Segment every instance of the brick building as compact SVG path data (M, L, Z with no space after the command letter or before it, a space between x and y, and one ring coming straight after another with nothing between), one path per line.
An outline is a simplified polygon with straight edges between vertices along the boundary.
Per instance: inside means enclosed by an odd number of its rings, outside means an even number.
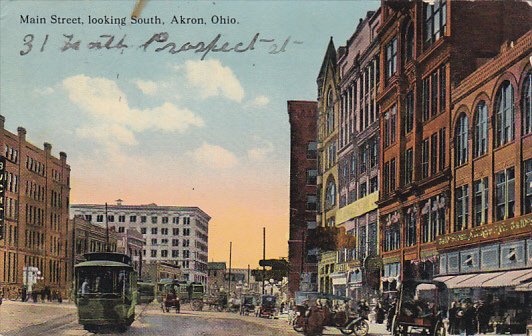
M43 150L26 141L26 129L18 127L18 134L13 134L4 128L5 117L0 116L0 147L6 159L5 187L5 216L4 239L0 241L0 287L3 287L5 292L17 290L24 285L23 273L24 267L37 267L40 273L38 283L39 287L48 287L52 290L59 290L64 292L67 287L66 256L70 246L67 238L68 226L68 211L70 188L70 166L66 163L67 155L62 151L57 159L51 154L52 146L45 142Z
M379 196L379 205L384 273L383 289L393 289L397 279L415 277L431 278L434 274L438 258L435 242L437 237L450 231L451 211L451 170L449 148L451 113L450 93L460 81L470 74L488 59L495 56L505 40L514 40L527 31L530 25L530 10L527 2L468 2L437 0L432 4L418 0L410 2L383 0L381 4L381 27L380 32L381 56L380 91L378 97L382 149L380 159L382 187Z
M450 153L452 177L449 226L445 235L438 237L436 244L439 254L439 280L445 281L457 299L467 297L488 301L497 300L506 307L510 322L524 325L526 321L517 321L524 311L531 312L530 297L532 274L532 77L530 58L532 50L532 31L528 31L525 36L503 43L499 55L480 67L454 88L451 95L452 111L451 120L453 140Z
M317 159L317 103L310 101L287 101L291 135L290 160L290 215L289 250L288 254L290 267L289 276L289 289L290 295L299 290L317 290L317 252L313 246L309 246L306 239L308 231L316 228L317 190L317 178L318 174Z
M377 204L379 185L379 153L380 142L378 106L376 99L379 86L379 54L378 31L380 24L380 10L368 12L365 18L361 18L355 32L347 41L346 46L340 47L338 55L339 91L338 181L339 207L336 213L336 225L345 228L347 233L356 237L356 246L338 251L335 272L331 274L334 294L351 296L355 298L366 297L377 292L379 288L380 270L378 254L378 225Z

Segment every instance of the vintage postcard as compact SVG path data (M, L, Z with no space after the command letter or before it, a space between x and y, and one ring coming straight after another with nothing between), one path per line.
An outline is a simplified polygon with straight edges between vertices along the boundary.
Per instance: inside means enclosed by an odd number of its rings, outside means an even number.
M0 0L0 335L238 335L247 336L300 335L532 335L532 3L527 1L396 0L340 1L196 1L122 0L118 1Z

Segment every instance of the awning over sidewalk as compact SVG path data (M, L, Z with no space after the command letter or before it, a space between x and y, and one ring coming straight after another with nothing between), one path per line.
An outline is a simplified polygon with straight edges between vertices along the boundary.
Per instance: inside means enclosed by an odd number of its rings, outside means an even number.
M525 270L504 271L474 274L467 274L452 276L444 276L435 278L435 280L444 282L449 289L460 288L481 288L513 287L532 279L532 269L527 269Z
M532 292L532 282L529 282L521 284L517 286L516 286L515 290L521 292Z

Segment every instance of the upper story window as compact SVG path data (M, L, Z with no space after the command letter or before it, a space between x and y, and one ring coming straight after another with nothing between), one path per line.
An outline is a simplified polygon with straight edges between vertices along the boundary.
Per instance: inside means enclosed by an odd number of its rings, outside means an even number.
M424 10L424 36L425 46L429 46L432 44L445 34L446 28L447 15L446 0L434 0L434 4L424 3Z
M334 131L335 124L334 117L334 113L333 96L332 89L329 89L328 94L327 92L326 109L326 118L327 118L326 122L327 130L327 134L328 134Z
M407 134L411 132L413 130L414 124L414 96L412 91L408 92L405 98L405 103L403 119L403 134Z
M384 138L383 145L384 143L384 147L387 147L394 143L395 143L396 135L396 116L397 108L395 104L389 111L384 114L384 130L383 134Z
M514 123L515 119L513 88L509 81L504 81L498 91L496 96L495 105L495 143L496 147L503 145L514 140L515 132L515 127Z
M395 37L386 45L385 52L386 77L386 79L388 79L394 75L397 69L397 38Z
M413 168L414 164L413 157L413 150L414 149L410 148L405 151L404 155L403 166L403 185L406 186L412 183L413 177Z
M316 185L317 181L317 175L318 173L316 169L311 169L307 170L307 185Z
M469 187L467 184L459 187L455 189L455 220L454 231L460 231L466 229L468 225L469 217Z
M522 91L522 99L523 133L524 135L532 133L532 76L532 72L529 71L524 81Z
M326 194L326 208L328 209L333 207L336 203L336 186L334 180L331 179L328 183L327 185Z
M412 60L414 57L414 26L412 22L410 21L406 27L406 31L404 37L404 48L405 52L404 53L405 55L404 60L407 61Z
M528 160L524 162L524 169L523 176L524 174L523 183L523 190L524 198L523 196L524 203L523 207L524 209L524 213L527 214L532 213L532 159L528 159Z
M513 218L515 214L515 172L513 167L496 173L495 178L495 205L496 209L495 214L496 220L501 220L509 218Z
M307 158L311 159L315 159L317 156L317 143L316 141L312 141L307 143Z
M456 125L455 134L455 166L460 166L468 161L468 120L466 115L463 112L459 117Z
M484 101L478 103L475 111L474 124L474 157L479 157L487 152L488 138L488 112L487 107Z

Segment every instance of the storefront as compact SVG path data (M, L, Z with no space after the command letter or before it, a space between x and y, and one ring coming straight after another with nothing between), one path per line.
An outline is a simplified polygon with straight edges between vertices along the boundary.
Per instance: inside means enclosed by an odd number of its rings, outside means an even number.
M333 295L342 296L347 296L347 273L345 272L335 272L330 275L330 277L332 281L333 291Z

